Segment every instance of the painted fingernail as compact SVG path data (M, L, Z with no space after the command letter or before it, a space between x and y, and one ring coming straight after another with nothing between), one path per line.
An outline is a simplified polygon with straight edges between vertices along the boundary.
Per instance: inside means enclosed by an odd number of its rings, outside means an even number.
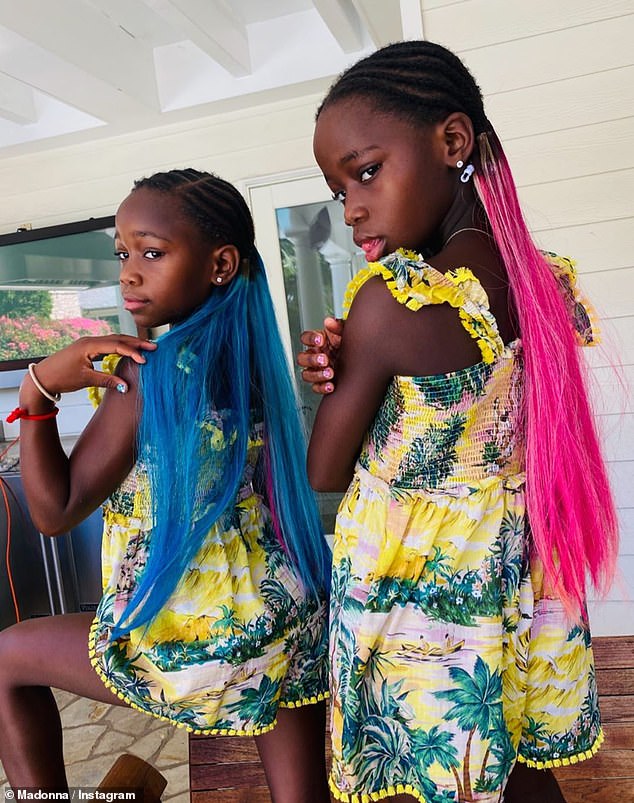
M317 363L320 365L325 365L327 361L325 355L318 355L317 358Z
M125 384L121 383L117 384L116 389L121 394L125 393L127 389Z
M328 393L332 392L334 390L334 386L332 384L328 383L327 383L324 388L324 390Z
M322 339L321 335L316 335L314 339L315 346L316 345L321 345L322 343Z
M323 375L325 379L331 379L333 376L333 372L331 368L328 368L323 371Z

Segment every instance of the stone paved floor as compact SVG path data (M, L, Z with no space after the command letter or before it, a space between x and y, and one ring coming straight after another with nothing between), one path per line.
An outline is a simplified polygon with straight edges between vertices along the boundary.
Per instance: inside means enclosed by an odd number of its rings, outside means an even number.
M189 803L188 737L186 731L131 709L91 701L63 692L56 692L64 729L64 740L68 782L70 786L83 787L93 787L98 784L120 754L128 752L143 758L159 770L169 782L161 800L171 803ZM0 788L7 782L0 762Z

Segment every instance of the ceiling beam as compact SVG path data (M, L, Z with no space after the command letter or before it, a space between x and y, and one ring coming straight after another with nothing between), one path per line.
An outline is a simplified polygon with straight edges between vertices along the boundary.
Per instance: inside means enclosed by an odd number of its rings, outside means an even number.
M155 76L152 48L106 17L96 8L77 0L56 0L52 2L37 0L20 0L19 3L0 2L0 25L77 70L75 81L83 80L86 75L109 87L120 97L124 95L145 107L160 110ZM72 93L57 90L54 95L63 102L72 103L69 97ZM35 77L46 68L46 63L33 65L30 76ZM36 79L32 85L47 91ZM42 84L47 84L47 76L42 76ZM89 113L96 114L92 108Z
M401 17L400 0L382 0L378 2L374 0L351 0L374 45L379 48L391 43L402 40L403 34Z
M33 90L24 84L4 74L0 74L0 117L22 125L30 124L37 122L37 113L34 100Z
M361 50L364 46L360 19L351 0L313 0L314 6L343 51L347 53Z
M189 40L201 50L235 77L243 77L251 73L251 63L249 45L246 27L230 13L227 6L219 0L142 0L146 5L183 33L183 39Z

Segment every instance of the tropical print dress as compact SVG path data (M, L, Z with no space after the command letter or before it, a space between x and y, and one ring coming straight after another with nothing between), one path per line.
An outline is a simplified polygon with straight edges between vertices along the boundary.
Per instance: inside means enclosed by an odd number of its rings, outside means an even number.
M364 441L352 482L339 507L334 544L330 635L333 762L329 784L337 800L364 803L404 793L426 803L457 801L498 802L516 759L538 768L571 764L593 755L602 740L588 621L567 622L561 602L549 596L527 534L523 443L520 415L523 375L521 342L503 343L483 289L470 270L461 268L443 275L413 253L400 251L364 268L348 287L347 309L364 281L380 275L396 299L414 310L428 304L447 303L456 309L465 328L480 346L482 362L442 376L395 376ZM582 343L595 341L594 321L575 289L573 262L550 255Z
M134 629L125 637L111 641L110 630L122 613L144 569L151 540L151 519L146 475L141 461L104 505L104 528L102 552L103 595L91 629L89 648L92 664L106 686L131 706L196 733L231 735L257 735L274 728L278 706L294 707L317 702L327 696L328 672L327 627L327 600L316 601L307 595L277 537L262 495L257 494L259 459L263 442L261 425L254 424L250 435L248 455L241 488L233 506L211 531L163 609L149 625ZM224 434L216 416L204 423L209 435L209 449L218 447Z

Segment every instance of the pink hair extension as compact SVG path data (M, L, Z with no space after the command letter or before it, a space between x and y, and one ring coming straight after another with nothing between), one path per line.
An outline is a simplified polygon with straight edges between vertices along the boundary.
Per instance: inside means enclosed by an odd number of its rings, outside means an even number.
M264 454L264 463L265 485L267 497L267 503L271 516L271 520L274 532L277 539L284 551L288 554L288 550L283 536L279 518L276 511L275 494L273 482L271 462L268 445L265 441L263 452Z
M474 153L476 188L487 215L493 235L507 270L519 320L525 363L524 417L526 442L526 499L528 520L537 553L543 562L545 578L571 614L584 610L586 579L588 574L599 593L606 593L614 576L618 546L618 530L616 512L586 387L585 369L565 302L554 273L533 242L523 217L511 171L499 140L493 131L478 136L479 153Z

